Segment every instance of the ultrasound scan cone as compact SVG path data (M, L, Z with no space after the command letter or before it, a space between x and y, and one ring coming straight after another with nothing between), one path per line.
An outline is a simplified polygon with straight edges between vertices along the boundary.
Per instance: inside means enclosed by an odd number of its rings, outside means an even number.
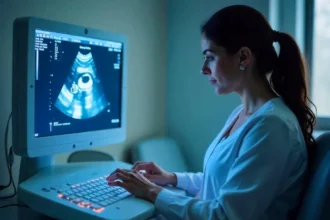
M97 115L104 110L107 106L108 101L107 101L99 79L97 75L97 70L96 70L94 61L91 53L85 54L78 52L77 56L74 62L72 67L72 71L66 80L62 88L56 101L55 105L61 112L70 117L77 119L86 119L91 118Z

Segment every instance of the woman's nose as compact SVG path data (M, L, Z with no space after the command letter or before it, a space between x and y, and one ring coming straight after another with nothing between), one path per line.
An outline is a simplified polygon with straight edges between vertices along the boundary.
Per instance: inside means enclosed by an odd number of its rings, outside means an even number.
M201 74L206 75L212 74L211 73L211 72L209 68L204 65L206 64L204 64L201 69Z

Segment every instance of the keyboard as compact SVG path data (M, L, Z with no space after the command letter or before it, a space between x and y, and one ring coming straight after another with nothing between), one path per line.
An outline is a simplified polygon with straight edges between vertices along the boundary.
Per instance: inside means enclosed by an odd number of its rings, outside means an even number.
M107 184L106 177L117 168L130 169L133 165L118 161L111 162L76 163L66 164L58 164L41 170L36 174L20 184L18 188L18 198L22 203L27 205L35 211L44 215L57 219L63 219L96 220L105 219L109 220L116 219L135 220L146 219L153 215L155 208L154 204L136 197L132 195L123 188L116 186L110 186Z
M64 199L77 205L83 208L89 208L95 212L101 213L106 207L115 203L130 196L132 196L131 193L120 187L114 186L108 186L106 179L107 175L96 178L90 179L85 182L75 183L74 184L68 183L63 186L53 186L49 188L44 188L41 190L48 191L53 190L58 192L58 197Z

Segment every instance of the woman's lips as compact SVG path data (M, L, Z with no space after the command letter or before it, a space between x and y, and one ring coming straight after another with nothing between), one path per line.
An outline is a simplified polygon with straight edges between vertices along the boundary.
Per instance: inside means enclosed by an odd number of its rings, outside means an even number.
M209 80L211 84L215 84L216 82L216 80Z

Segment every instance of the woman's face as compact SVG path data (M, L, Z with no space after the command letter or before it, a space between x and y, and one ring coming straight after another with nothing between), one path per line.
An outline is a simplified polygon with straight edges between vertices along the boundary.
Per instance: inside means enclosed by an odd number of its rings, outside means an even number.
M225 48L217 45L203 35L201 43L202 51L204 55L204 63L201 70L202 73L207 76L209 81L214 88L217 94L227 94L235 91L239 89L244 71L239 69L240 65L240 58L238 54L230 55L227 53Z

